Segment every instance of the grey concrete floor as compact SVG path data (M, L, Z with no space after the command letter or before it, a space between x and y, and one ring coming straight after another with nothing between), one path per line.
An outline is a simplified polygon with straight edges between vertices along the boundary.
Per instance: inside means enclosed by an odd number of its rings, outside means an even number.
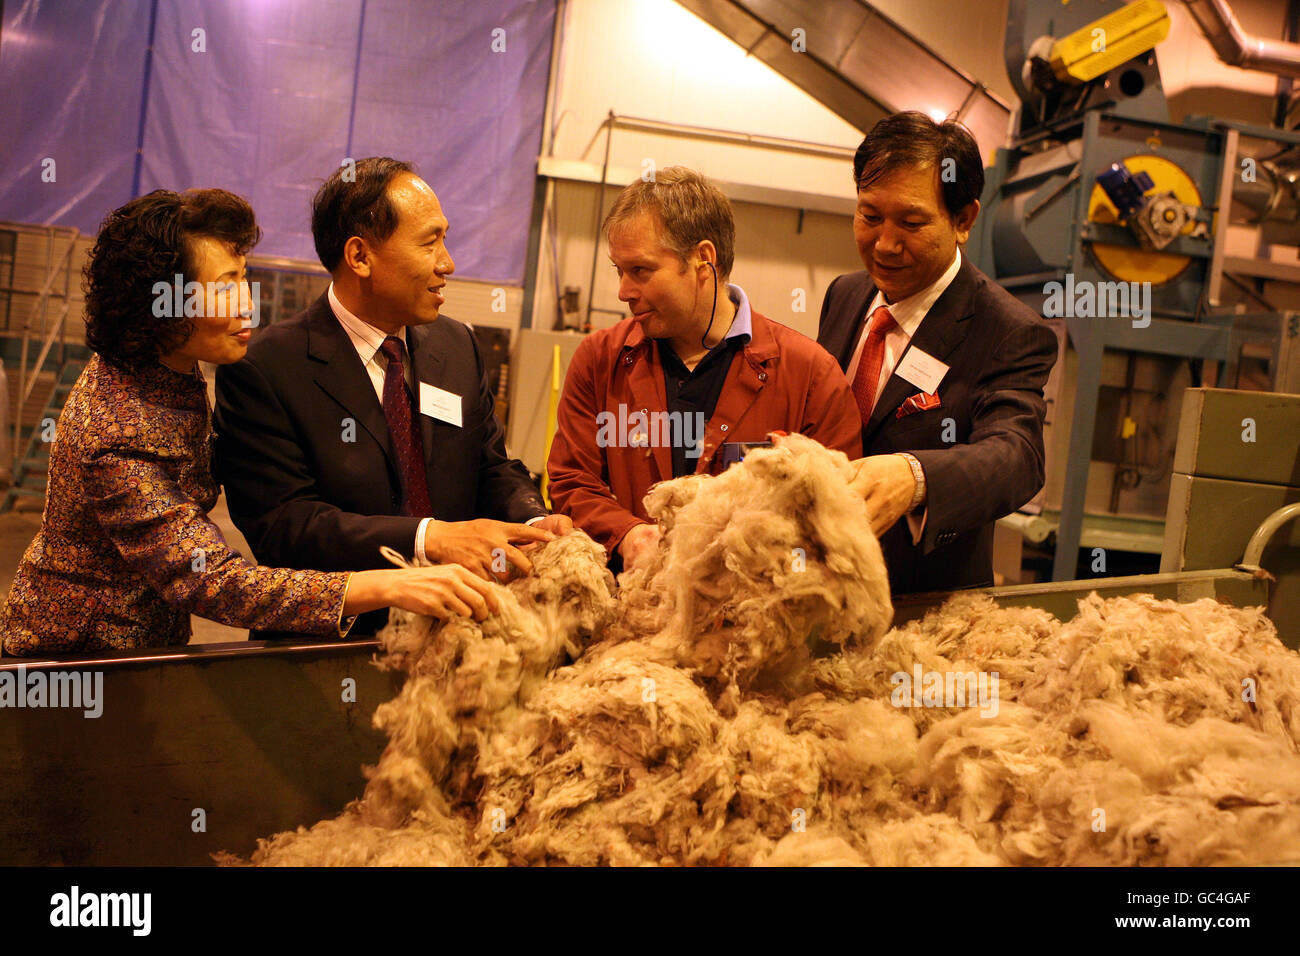
M0 514L0 599L7 594L15 572L23 554L40 527L42 515L35 501L28 503L19 502L18 510ZM233 628L197 616L191 616L192 634L191 643L215 643L248 640L248 630ZM209 516L224 534L227 543L251 561L251 553L244 538L231 522L223 493Z

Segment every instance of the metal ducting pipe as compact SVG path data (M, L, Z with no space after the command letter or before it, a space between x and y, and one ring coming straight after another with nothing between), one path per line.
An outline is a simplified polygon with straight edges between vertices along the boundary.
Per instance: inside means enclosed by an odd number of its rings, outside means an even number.
M1300 223L1300 168L1293 161L1284 163L1264 160L1257 163L1256 174L1253 181L1238 181L1234 183L1232 197L1233 203L1239 203L1249 211L1245 221L1250 224L1275 223ZM1269 239L1273 242L1283 241L1278 239Z
M898 110L914 109L940 116L954 115L972 131L985 156L1003 144L1011 108L979 81L962 72L864 0L676 0L680 4L861 131L866 132L880 119ZM804 46L797 49L791 44L796 31Z
M1246 34L1225 0L1184 0L1185 6L1221 60L1231 65L1292 77L1300 77L1300 44L1258 37Z

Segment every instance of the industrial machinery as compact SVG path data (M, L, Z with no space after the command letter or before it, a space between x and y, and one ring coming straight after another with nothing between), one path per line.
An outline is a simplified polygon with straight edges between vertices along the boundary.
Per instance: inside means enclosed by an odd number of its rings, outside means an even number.
M1285 391L1297 388L1285 361L1297 324L1280 310L1243 315L1222 306L1222 291L1237 273L1300 281L1300 267L1229 254L1229 225L1249 226L1263 244L1300 244L1300 134L1203 117L1172 124L1154 48L1169 32L1169 14L1160 0L1087 0L1067 4L1011 0L1006 37L1006 69L1022 101L1011 118L1009 145L999 150L987 175L981 215L967 250L975 262L1053 325L1062 341L1062 356L1048 386L1047 485L1029 508L1037 518L1012 518L1012 526L1047 528L1056 536L1052 580L1078 578L1080 545L1101 559L1091 571L1106 574L1104 549L1160 554L1182 393L1202 383ZM1225 11L1221 0L1192 5L1203 28Z

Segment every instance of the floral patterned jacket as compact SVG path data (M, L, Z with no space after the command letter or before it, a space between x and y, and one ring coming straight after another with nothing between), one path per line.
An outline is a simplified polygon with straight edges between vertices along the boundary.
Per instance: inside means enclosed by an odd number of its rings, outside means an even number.
M5 654L25 656L184 644L190 639L190 613L233 626L344 636L352 621L341 616L349 573L286 570L251 565L227 545L220 531L206 516L220 495L211 470L213 435L205 380L199 371L187 376L159 364L128 372L109 365L94 354L69 396L56 426L42 526L23 557L0 617Z

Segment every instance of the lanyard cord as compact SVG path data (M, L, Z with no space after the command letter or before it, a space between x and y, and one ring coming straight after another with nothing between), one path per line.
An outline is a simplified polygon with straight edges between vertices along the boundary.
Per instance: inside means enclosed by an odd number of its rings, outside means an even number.
M718 282L716 269L711 261L705 260L713 272L713 301L709 323L701 339L701 346L711 352L713 347L707 346L707 337L710 331L715 318L718 288Z

